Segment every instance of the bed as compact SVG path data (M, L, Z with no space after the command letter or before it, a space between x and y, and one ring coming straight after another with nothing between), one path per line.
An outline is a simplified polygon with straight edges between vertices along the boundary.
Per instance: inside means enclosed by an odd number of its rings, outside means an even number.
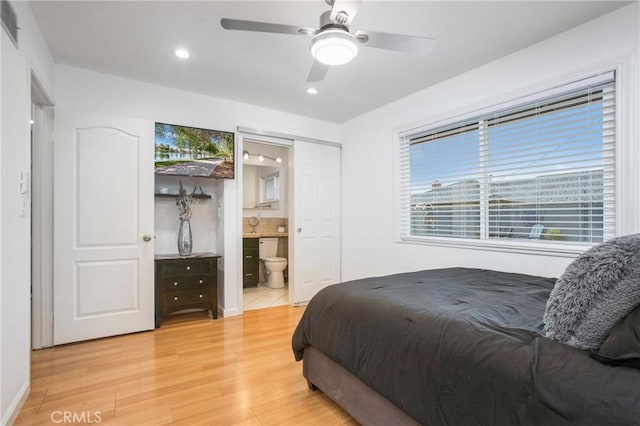
M450 268L391 275L357 280L325 288L310 301L293 335L292 342L295 359L303 361L303 373L312 389L319 388L362 424L491 425L640 425L640 369L610 365L595 359L592 352L575 348L545 337L543 331L543 315L556 279L478 269Z

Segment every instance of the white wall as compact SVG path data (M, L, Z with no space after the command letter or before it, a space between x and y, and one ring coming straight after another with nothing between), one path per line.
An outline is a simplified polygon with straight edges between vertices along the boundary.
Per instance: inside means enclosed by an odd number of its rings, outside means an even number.
M492 105L546 86L550 87L584 74L598 71L616 64L623 63L619 80L624 86L619 104L625 120L622 137L622 156L625 162L621 186L639 192L638 175L634 170L640 162L640 151L634 145L638 144L638 21L638 2L564 33L351 120L341 127L343 188L342 266L343 280L406 271L456 266L476 267L549 276L559 276L572 258L439 247L394 242L394 216L393 212L394 186L393 133L396 129L419 123L425 124ZM620 233L640 231L638 195L626 204Z
M338 125L288 113L168 88L63 65L55 65L56 108L99 112L113 115L234 132L240 126L327 140L337 140L339 133ZM238 210L238 180L212 181L204 190L216 195L211 201L203 201L195 208L194 215L202 215L192 220L192 229L195 236L194 251L214 251L224 256L219 267L224 271L219 282L225 284L218 293L224 316L239 314L238 297L242 282L237 274L240 250L241 226L238 219L242 215ZM177 235L176 213L171 202L157 200L155 209L156 235L156 253L176 252L174 235ZM241 152L236 152L236 164L241 164ZM207 217L213 221L204 226ZM158 187L170 184L159 183ZM187 185L193 186L191 179Z
M0 187L1 204L0 209L0 321L0 424L7 424L16 413L29 390L30 370L31 331L30 324L30 294L31 242L29 193L25 200L24 210L19 190L20 172L30 172L31 162L30 120L31 100L31 72L35 75L49 96L53 96L52 73L53 61L27 2L12 2L17 14L19 28L19 49L15 47L2 29L1 37L1 90L2 106L0 118L1 124L0 157L1 182Z
M215 179L161 176L157 175L155 179L156 192L161 188L167 188L171 194L177 194L180 180L188 192L201 187L204 193L211 195L212 199L196 199L192 209L191 225L193 241L193 253L208 252L223 253L224 247L224 240L218 240L218 225L222 219L221 202L224 190L221 181ZM177 244L179 223L178 211L175 197L155 197L155 254L178 254Z

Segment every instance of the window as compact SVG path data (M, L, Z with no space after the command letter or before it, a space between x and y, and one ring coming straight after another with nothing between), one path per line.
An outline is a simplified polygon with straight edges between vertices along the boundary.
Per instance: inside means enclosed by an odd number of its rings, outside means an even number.
M400 231L402 240L431 240L437 238L477 240L541 240L572 243L594 243L613 236L615 228L615 81L613 72L558 88L466 118L406 132L400 135Z

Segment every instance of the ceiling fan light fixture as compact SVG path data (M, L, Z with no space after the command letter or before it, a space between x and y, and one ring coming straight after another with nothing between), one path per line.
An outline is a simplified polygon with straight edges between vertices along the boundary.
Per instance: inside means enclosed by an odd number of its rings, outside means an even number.
M311 45L311 53L315 60L327 65L340 65L348 63L357 56L358 50L358 43L355 37L347 31L340 29L327 29L315 35L312 40Z
M190 56L189 51L183 48L179 48L174 51L175 56L181 59L188 59Z

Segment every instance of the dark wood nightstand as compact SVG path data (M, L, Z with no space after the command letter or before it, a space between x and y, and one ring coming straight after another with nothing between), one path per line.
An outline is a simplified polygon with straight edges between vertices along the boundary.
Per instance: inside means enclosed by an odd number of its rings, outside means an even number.
M155 255L155 325L157 329L164 318L171 313L187 309L204 309L209 311L212 318L217 320L217 259L222 256L211 253L198 253L185 258L177 255Z

